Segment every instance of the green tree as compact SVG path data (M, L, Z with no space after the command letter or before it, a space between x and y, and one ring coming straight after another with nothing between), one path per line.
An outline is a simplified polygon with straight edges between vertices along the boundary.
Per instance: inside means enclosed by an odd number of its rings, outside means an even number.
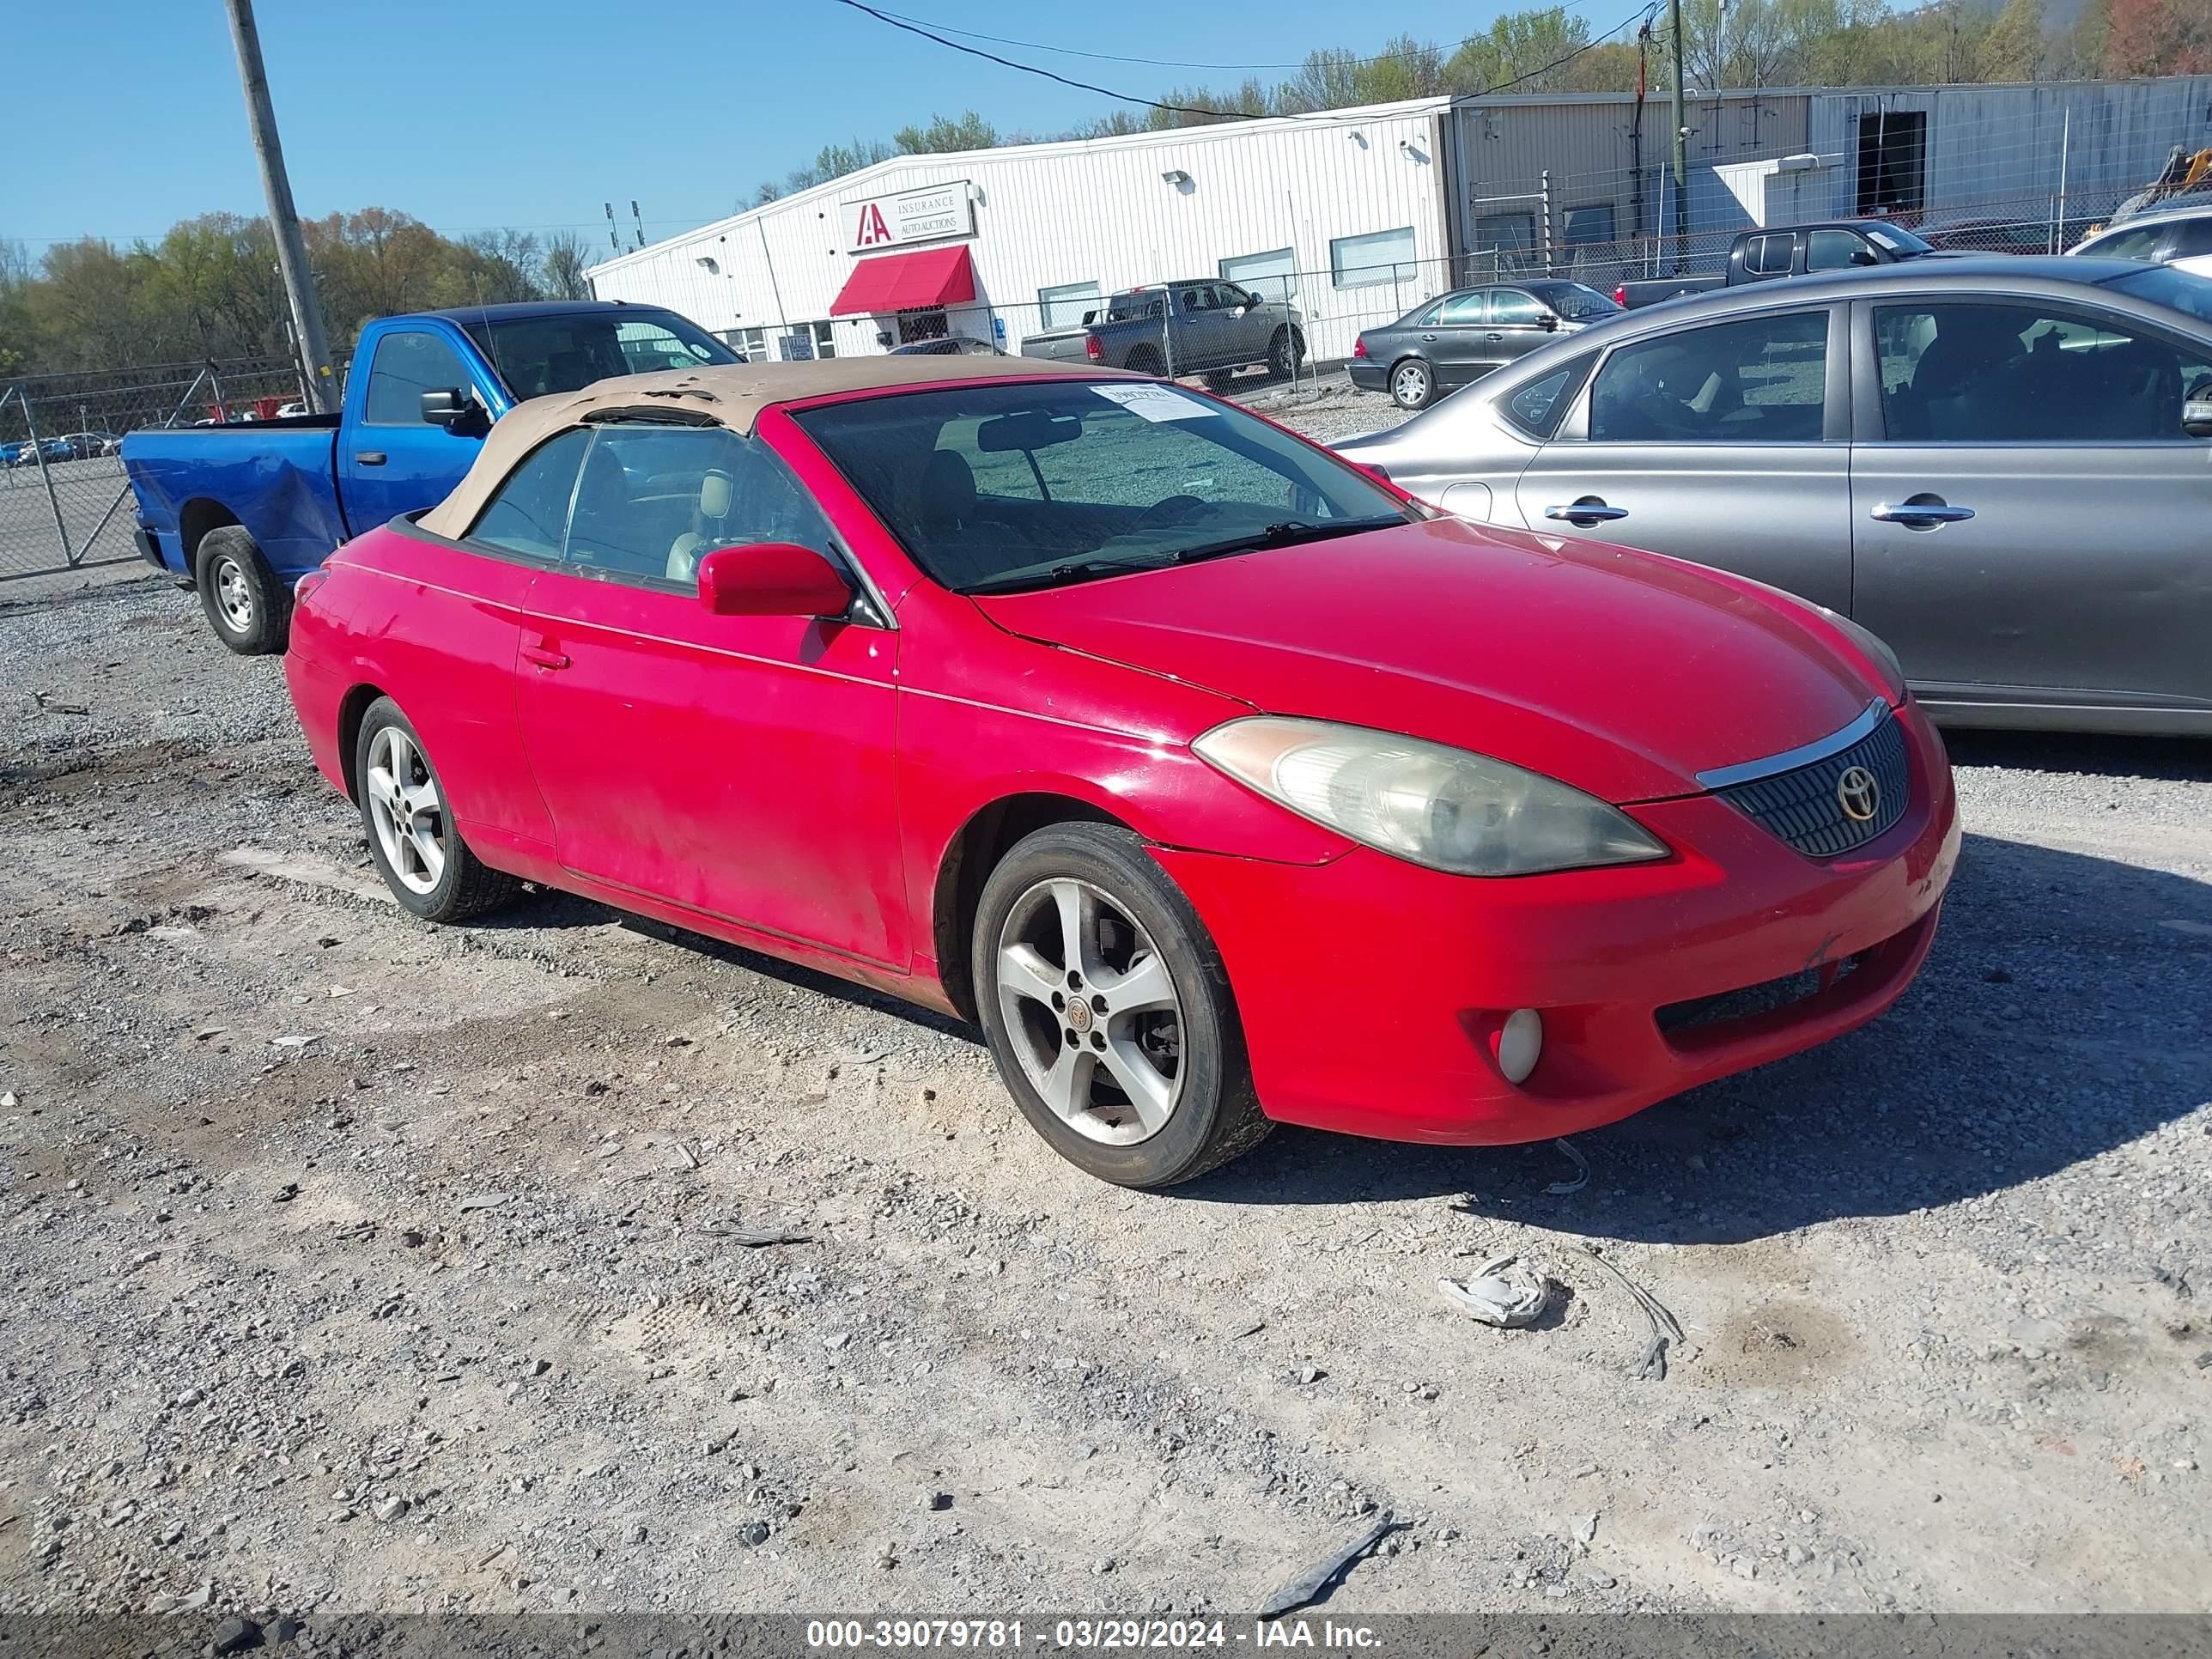
M1977 58L1977 79L1990 82L2020 82L2037 79L2045 57L2043 0L2008 0L1981 40Z
M592 297L592 290L585 272L594 261L583 238L572 231L561 231L550 237L546 242L542 268L543 283L548 298L564 300L586 300Z
M996 147L1000 141L997 130L971 109L955 120L935 113L925 127L908 126L895 132L892 141L898 151L907 154L933 154L972 151Z

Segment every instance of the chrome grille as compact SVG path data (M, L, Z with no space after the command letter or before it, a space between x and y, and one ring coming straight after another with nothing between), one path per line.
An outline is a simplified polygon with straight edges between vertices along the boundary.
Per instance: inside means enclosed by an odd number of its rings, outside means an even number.
M1883 834L1897 823L1908 805L1909 780L1905 736L1900 722L1889 714L1866 736L1848 747L1794 769L1715 790L1717 794L1806 856L1834 858ZM1853 767L1863 767L1877 781L1880 799L1874 817L1863 823L1844 811L1838 795L1839 780Z

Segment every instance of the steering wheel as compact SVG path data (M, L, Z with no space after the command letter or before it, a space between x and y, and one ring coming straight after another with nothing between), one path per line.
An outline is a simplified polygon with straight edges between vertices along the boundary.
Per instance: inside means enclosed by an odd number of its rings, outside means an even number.
M1194 511L1205 510L1209 504L1194 495L1181 494L1165 498L1146 509L1135 522L1134 528L1142 529L1182 522L1190 517Z

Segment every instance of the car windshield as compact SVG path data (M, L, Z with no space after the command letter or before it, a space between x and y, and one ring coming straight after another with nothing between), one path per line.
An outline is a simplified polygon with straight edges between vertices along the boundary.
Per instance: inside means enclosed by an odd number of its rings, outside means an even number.
M1623 309L1607 295L1579 283L1560 283L1534 285L1532 290L1560 317L1573 321L1591 320L1619 313Z
M1347 464L1242 411L1170 386L1133 380L974 385L841 403L795 412L793 416L934 580L958 592L1014 592L1408 523L1415 514Z
M2180 312L2200 321L2212 322L2212 279L2169 266L2156 266L2112 279L2107 285L2117 291Z
M1932 245L1910 232L1891 225L1883 224L1862 227L1869 239L1893 253L1906 256L1925 253L1934 251Z
M494 364L512 392L520 398L577 391L598 380L616 376L742 361L731 349L675 313L625 310L463 320L467 332Z

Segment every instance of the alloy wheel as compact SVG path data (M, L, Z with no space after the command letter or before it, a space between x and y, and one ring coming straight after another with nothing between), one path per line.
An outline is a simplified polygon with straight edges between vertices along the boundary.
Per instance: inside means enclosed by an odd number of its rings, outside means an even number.
M216 561L212 575L216 605L228 626L234 631L243 635L252 628L254 617L252 592L245 570L236 559L226 554Z
M1173 1115L1182 1094L1182 1004L1168 964L1143 927L1103 890L1072 878L1055 878L1037 883L1021 895L1007 915L995 949L996 994L1012 1048L1031 1087L1059 1119L1088 1139L1112 1146L1135 1146L1159 1132Z
M436 889L445 872L447 823L435 781L419 747L407 732L394 725L377 730L370 746L364 785L373 828L388 866L409 891L426 896Z
M1394 391L1396 399L1401 404L1409 408L1416 408L1425 402L1428 394L1429 381L1426 369L1419 364L1408 363L1400 367L1394 378Z

